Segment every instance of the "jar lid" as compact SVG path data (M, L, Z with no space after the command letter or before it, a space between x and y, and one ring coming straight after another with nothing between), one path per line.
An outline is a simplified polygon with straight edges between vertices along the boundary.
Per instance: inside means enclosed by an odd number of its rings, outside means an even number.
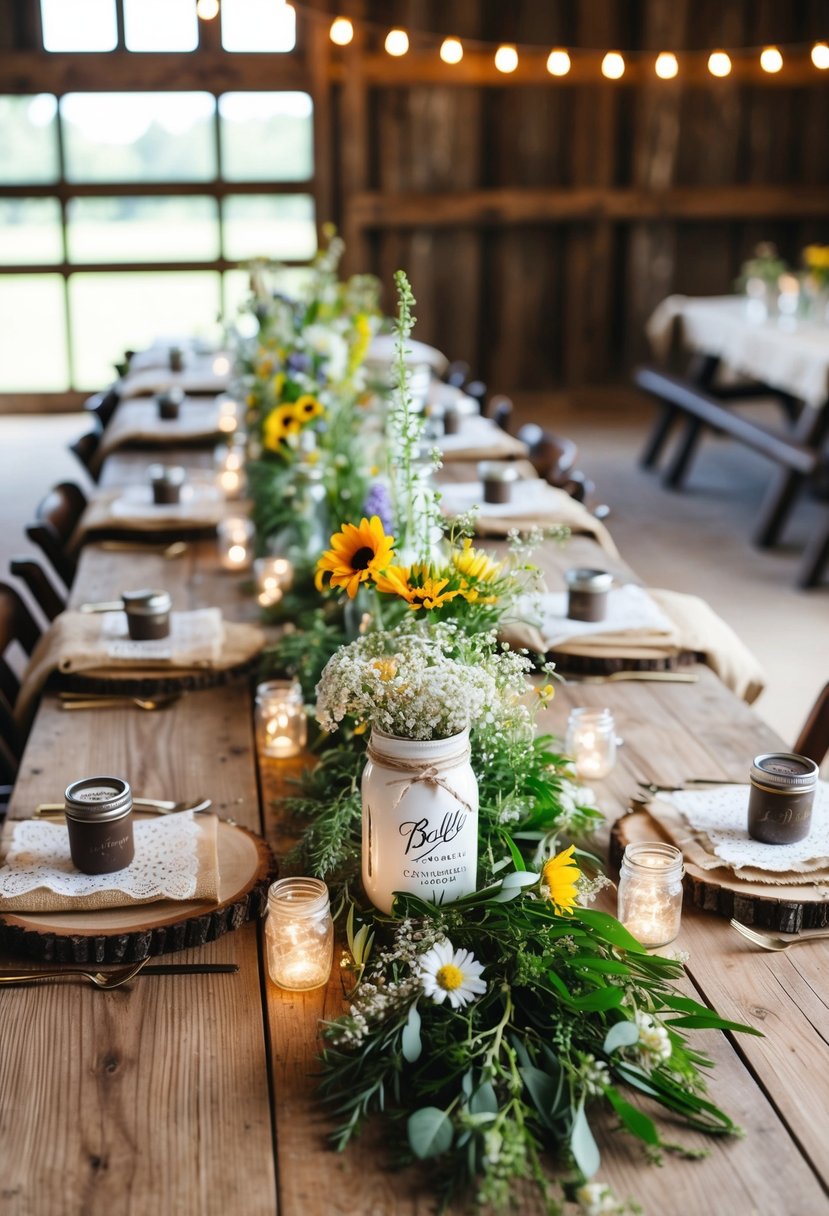
M167 484L180 485L184 482L186 475L186 471L184 467L179 465L164 465L157 463L151 465L148 470L148 476L152 482L160 481Z
M571 568L565 572L565 580L569 588L573 590L594 592L595 593L608 591L612 587L613 575L605 571L588 568Z
M797 792L811 790L816 786L819 768L811 759L792 753L767 753L755 758L750 771L750 779L777 790Z
M124 779L108 776L97 776L78 780L70 784L65 791L65 813L71 818L83 821L101 821L118 818L129 812L132 806L132 793L129 785Z
M509 462L483 461L478 464L478 475L482 481L492 481L511 482L518 479L518 472L514 464Z
M172 606L172 600L170 594L164 590L139 589L135 591L123 592L122 597L125 611L131 615L154 615L169 612Z
M168 389L161 392L157 395L157 400L159 404L169 404L180 405L183 403L185 394L179 386L173 386Z

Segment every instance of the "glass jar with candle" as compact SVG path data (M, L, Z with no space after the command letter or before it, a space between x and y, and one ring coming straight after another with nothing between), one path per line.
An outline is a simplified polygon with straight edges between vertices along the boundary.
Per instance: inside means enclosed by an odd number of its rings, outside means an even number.
M230 571L245 571L251 566L253 558L253 550L254 526L251 520L243 517L229 517L220 521L217 526L217 535L220 561L223 568Z
M228 444L219 444L214 451L214 465L218 484L226 499L237 499L242 497L245 487L245 464L246 456L244 439L233 434Z
M574 708L570 713L567 726L565 746L567 755L573 760L578 776L587 779L599 779L605 777L615 766L617 745L615 722L609 709Z
M680 929L682 907L684 866L681 850L672 845L661 842L641 842L627 845L622 859L618 892L618 919L641 944L650 948L666 945L675 939Z
M327 983L332 967L334 937L328 890L324 882L316 878L292 877L279 880L270 886L265 930L268 970L271 980L284 989L299 991L314 989Z
M258 749L261 755L273 758L288 758L300 754L307 742L307 721L301 687L296 680L271 680L258 684L256 694L255 724Z
M254 570L258 591L258 602L263 607L272 607L279 603L285 593L293 585L293 565L287 558L272 556L259 558L254 561Z

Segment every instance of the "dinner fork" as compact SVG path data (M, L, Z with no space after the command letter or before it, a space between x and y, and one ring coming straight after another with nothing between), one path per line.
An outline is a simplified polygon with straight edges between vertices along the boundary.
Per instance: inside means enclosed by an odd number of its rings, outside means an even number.
M603 675L569 675L565 677L567 683L602 684L610 682L634 681L645 682L684 683L697 683L699 678L698 673L673 671L620 670Z
M782 951L798 944L803 944L819 938L829 938L829 930L813 932L803 936L787 939L755 930L743 924L735 919L731 919L730 923L733 928L754 944L765 950L774 951Z
M208 810L212 805L212 800L207 798L176 801L148 799L135 797L133 801L133 807L135 811L166 815L179 813L185 811L191 811L195 814ZM34 817L47 817L51 815L62 815L64 811L64 803L42 803L35 808Z
M110 990L123 986L136 976L149 961L149 956L138 962L109 971L91 971L76 967L70 967L50 972L42 971L20 972L0 972L0 984L18 984L44 980L60 979L72 976L78 976L86 979L99 989Z

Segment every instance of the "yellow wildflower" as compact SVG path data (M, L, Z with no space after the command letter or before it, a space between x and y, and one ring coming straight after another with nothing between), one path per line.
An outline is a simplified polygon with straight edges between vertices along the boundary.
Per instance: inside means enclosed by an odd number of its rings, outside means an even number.
M542 871L542 883L547 889L547 897L553 905L556 914L569 913L576 904L577 884L580 877L580 870L573 860L574 846L572 845L546 862Z
M281 446L289 436L297 434L301 428L301 422L296 416L293 405L284 404L279 406L268 414L263 425L263 445L266 449L276 452L280 450Z
M325 410L324 406L314 397L310 394L304 394L298 398L294 405L295 415L303 422L308 422L324 414Z
M468 579L473 579L478 582L494 582L499 576L502 569L502 563L495 562L488 554L483 551L473 548L470 538L465 538L462 549L453 554L453 564L458 571Z
M379 658L373 661L372 666L377 672L379 677L382 682L388 682L393 679L397 672L397 661L392 657L388 658Z

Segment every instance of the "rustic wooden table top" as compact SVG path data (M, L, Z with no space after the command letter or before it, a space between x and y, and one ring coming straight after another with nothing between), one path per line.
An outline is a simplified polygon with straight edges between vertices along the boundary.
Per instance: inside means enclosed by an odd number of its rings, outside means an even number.
M424 1216L434 1208L421 1171L391 1173L381 1131L370 1133L341 1156L326 1147L327 1124L313 1098L318 1019L339 1014L343 998L336 966L328 989L297 995L277 989L266 977L260 927L250 924L182 958L238 963L238 974L149 976L111 993L73 982L3 990L0 1062L0 1211L8 1215L104 1214L337 1216ZM710 1093L746 1130L745 1140L718 1140L676 1128L676 1140L710 1154L704 1162L668 1155L661 1169L647 1163L638 1146L601 1127L602 1180L661 1216L787 1216L814 1216L827 1210L827 1150L829 942L774 955L756 951L719 918L690 909L675 947L689 951L687 990L729 1018L761 1027L764 1038L700 1032L696 1042L716 1063ZM277 799L297 762L263 761L257 773L249 684L190 693L158 713L122 708L63 713L55 696L46 694L27 745L10 813L24 818L38 802L59 800L69 780L97 772L123 773L137 793L176 799L210 795L218 812L266 835L277 851L284 847ZM624 739L616 769L594 788L608 820L624 811L639 778L668 783L699 774L743 781L750 758L781 741L704 667L697 684L565 684L541 724L561 736L571 705L609 706ZM72 600L109 598L128 582L169 587L177 608L218 604L228 617L249 619L256 614L235 577L219 570L213 541L201 541L175 562L155 554L118 553L91 546L84 550ZM126 453L109 459L105 481L113 486L139 477L149 458ZM548 559L572 565L574 547ZM593 541L572 541L586 559ZM540 1210L528 1197L521 1213ZM182 460L205 463L191 451Z

